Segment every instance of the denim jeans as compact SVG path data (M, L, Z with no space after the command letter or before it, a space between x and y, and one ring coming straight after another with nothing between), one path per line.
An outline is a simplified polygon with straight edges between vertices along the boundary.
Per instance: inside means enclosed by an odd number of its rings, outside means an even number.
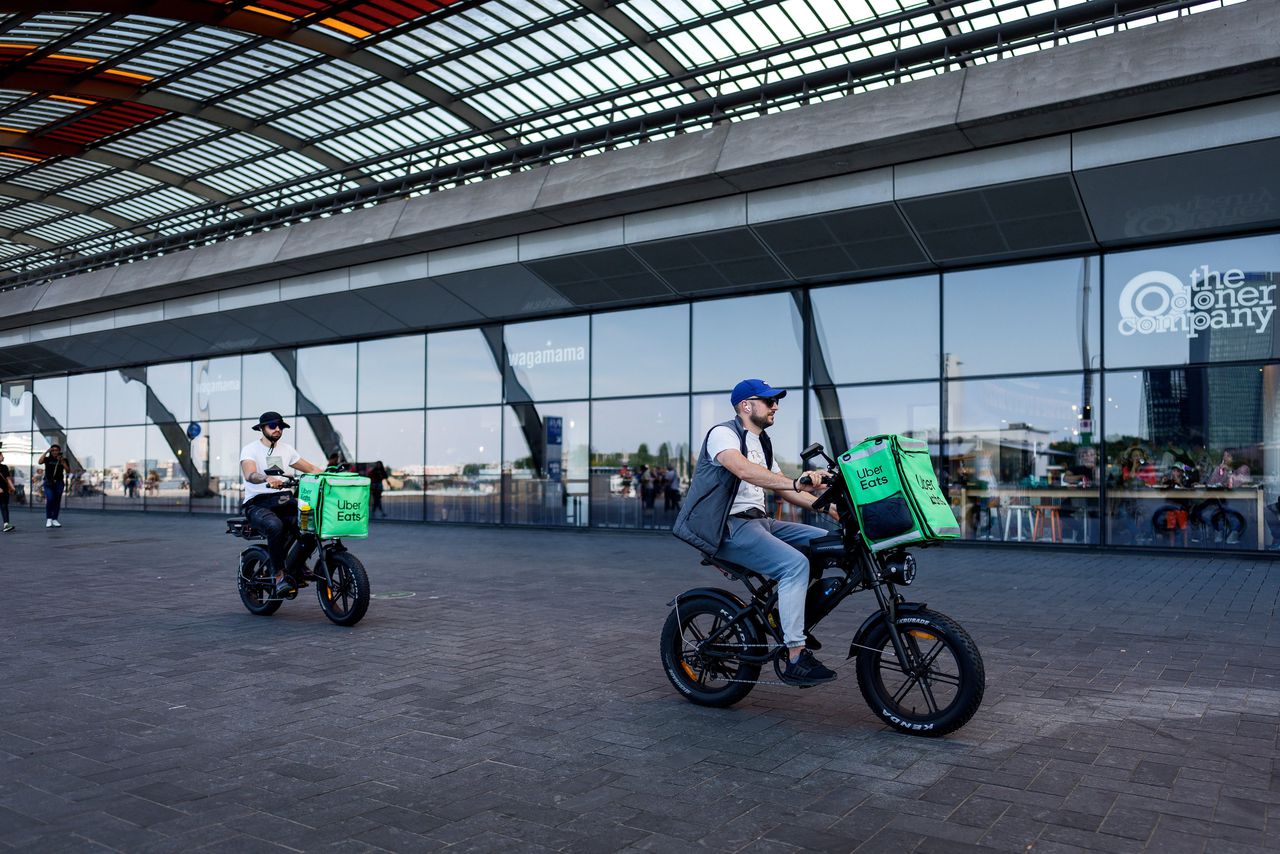
M730 516L727 535L716 555L748 568L778 582L779 614L785 642L789 648L805 645L805 602L809 579L809 558L795 547L806 545L813 539L828 534L823 528L796 523L779 521L768 517L749 520Z
M45 484L43 488L44 494L46 501L46 519L56 520L59 517L64 489L64 483L56 483L52 484Z

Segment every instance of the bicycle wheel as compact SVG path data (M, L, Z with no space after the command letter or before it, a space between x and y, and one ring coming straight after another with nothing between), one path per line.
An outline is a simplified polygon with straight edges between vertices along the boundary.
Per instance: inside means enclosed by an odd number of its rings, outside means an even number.
M740 700L750 692L760 672L760 664L742 661L731 654L735 652L762 653L762 633L751 619L739 622L718 642L708 649L717 653L729 653L730 657L708 656L698 653L698 646L712 634L730 622L735 614L718 600L710 597L701 596L679 601L665 622L661 639L661 657L666 674L675 688L691 701L699 705L726 707Z
M884 621L869 632L858 654L856 666L859 686L865 700L875 714L888 725L902 732L925 736L939 736L952 732L967 723L978 710L985 688L985 674L982 659L972 639L959 624L942 614L923 610L898 616L897 627L909 660L905 667L899 660Z
M275 580L269 557L265 549L254 547L246 550L242 553L237 578L239 595L245 607L253 614L261 616L269 616L275 613L282 603L280 599L272 599Z
M366 613L370 598L370 590L367 574L361 562L348 552L335 552L326 557L332 585L328 584L317 572L316 589L318 601L327 618L337 625L352 626L359 622Z

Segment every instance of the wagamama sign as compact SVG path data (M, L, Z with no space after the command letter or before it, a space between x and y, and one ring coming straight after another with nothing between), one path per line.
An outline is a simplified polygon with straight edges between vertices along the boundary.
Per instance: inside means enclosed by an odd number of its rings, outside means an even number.
M1220 272L1203 265L1189 272L1187 283L1174 274L1163 271L1149 271L1133 276L1121 291L1119 299L1120 320L1117 329L1124 335L1166 333L1180 333L1195 339L1205 329L1252 329L1259 334L1267 329L1275 309L1275 292L1277 285L1265 275L1232 269Z

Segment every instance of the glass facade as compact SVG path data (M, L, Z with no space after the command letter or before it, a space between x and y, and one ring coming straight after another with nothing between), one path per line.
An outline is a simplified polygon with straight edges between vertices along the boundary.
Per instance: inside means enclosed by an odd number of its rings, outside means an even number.
M1280 277L1280 236L1273 235L761 294L63 376L9 381L0 386L0 443L28 506L39 506L41 472L34 460L52 441L63 442L74 472L65 498L69 507L234 513L242 500L238 457L260 412L278 410L293 426L286 438L312 463L336 457L381 483L377 517L412 521L639 529L671 526L708 428L733 416L727 393L743 377L760 377L789 390L770 432L780 466L796 472L801 448L814 440L838 452L876 433L901 433L927 440L966 540L1254 551L1280 544L1280 343L1273 316Z

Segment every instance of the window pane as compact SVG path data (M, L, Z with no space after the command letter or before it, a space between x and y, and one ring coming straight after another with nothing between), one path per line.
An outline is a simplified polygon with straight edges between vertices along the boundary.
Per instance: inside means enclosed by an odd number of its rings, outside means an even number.
M1098 342L1099 313L1098 258L1088 257L945 274L943 278L944 308L944 349L947 375L955 377L991 374L1085 369L1100 364Z
M810 393L810 441L822 443L829 456L835 457L869 436L888 433L902 434L931 442L931 453L936 455L939 432L939 387L937 383L906 384L818 390Z
M104 505L106 509L143 509L144 482L147 472L145 465L146 456L145 449L146 428L142 426L108 427L105 431L104 461L105 479L105 494Z
M558 525L581 526L587 524L588 498L588 406L586 402L548 404L519 404L505 408L503 470L509 477L506 493L506 522L514 524Z
M37 378L34 383L35 400L33 406L35 430L46 433L65 427L67 423L67 377Z
M498 403L502 401L502 374L495 351L501 348L501 330L497 326L484 329L473 329L427 335L427 398L429 407Z
M598 527L669 528L679 507L680 496L688 481L689 466L689 398L681 396L593 402L591 407L593 444L591 459L591 524ZM664 472L662 483L655 479L659 472ZM674 477L664 473L673 467Z
M241 418L241 370L240 357L235 356L197 361L193 364L195 397L193 421L221 420L235 420Z
M169 424L164 426L150 425L146 427L146 446L144 463L143 488L146 510L187 511L189 504L189 494L186 467L190 465L190 440L186 439L185 426Z
M812 379L815 384L830 384L925 378L936 378L939 374L939 280L936 275L880 282L871 282L839 287L815 289L811 293L815 350L811 353Z
M501 407L496 406L459 409L429 410L427 414L427 520L439 521L497 523L501 521Z
M136 425L146 423L147 388L145 380L145 369L138 368L106 372L106 424L111 425Z
M256 420L261 414L268 411L278 412L288 421L295 413L295 389L289 373L293 368L293 351L284 350L242 356L242 418Z
M259 434L248 429L242 421L205 421L200 423L201 433L191 444L190 451L200 487L192 489L191 509L195 511L224 513L230 515L238 513L243 499L242 477L239 464L240 451L243 446L259 438Z
M358 421L358 471L371 477L372 517L416 520L423 520L423 491L424 415L421 410L360 415Z
M425 338L419 335L363 342L358 345L359 367L359 409L363 411L377 410L422 408L424 402Z
M192 388L190 363L180 363L149 366L146 375L148 386L170 417L164 417L155 412L148 412L149 420L154 421L158 419L185 426L191 421L191 406Z
M104 393L105 389L104 375L100 373L73 375L68 378L68 407L69 411L67 426L72 427L100 426L104 423L105 409Z
M692 370L694 391L730 389L744 378L760 378L777 388L798 387L802 381L803 326L797 291L776 294L693 303Z
M596 397L687 392L689 369L689 308L686 304L649 309L606 313L592 317L592 395Z
M1108 496L1107 519L1111 543L1178 548L1259 550L1280 541L1280 520L1274 512L1280 488L1280 366L1244 366L1155 368L1106 374L1106 449Z
M0 387L0 432L29 432L32 428L32 413L33 407L32 382L28 380L3 383Z
M949 494L966 539L1098 543L1098 458L1092 434L1081 429L1086 415L1097 411L1096 374L1008 379L953 381L948 386L947 478Z
M63 507L81 509L100 509L102 505L103 483L103 446L104 438L102 428L67 430L64 451L72 470L67 478L63 499Z
M9 467L14 483L15 490L10 499L11 511L26 505L32 500L32 472L38 453L32 449L32 435L28 432L0 432L0 455L4 455L2 462ZM39 505L39 500L35 499L35 504Z
M547 400L586 397L588 393L589 323L586 317L576 317L509 325L505 327L504 337L506 357L506 401Z
M300 415L289 422L293 429L285 431L284 441L295 446L303 459L320 467L340 463L355 462L357 416L351 415L322 415L306 416ZM249 436L256 437L260 434L250 432ZM255 418L250 424L257 423Z
M1276 332L1277 287L1280 283L1280 235L1257 237L1106 255L1106 315L1104 327L1109 367L1218 362L1280 357L1280 337Z
M298 349L297 356L298 412L304 414L353 412L356 408L356 395L355 391L357 350L355 343Z

